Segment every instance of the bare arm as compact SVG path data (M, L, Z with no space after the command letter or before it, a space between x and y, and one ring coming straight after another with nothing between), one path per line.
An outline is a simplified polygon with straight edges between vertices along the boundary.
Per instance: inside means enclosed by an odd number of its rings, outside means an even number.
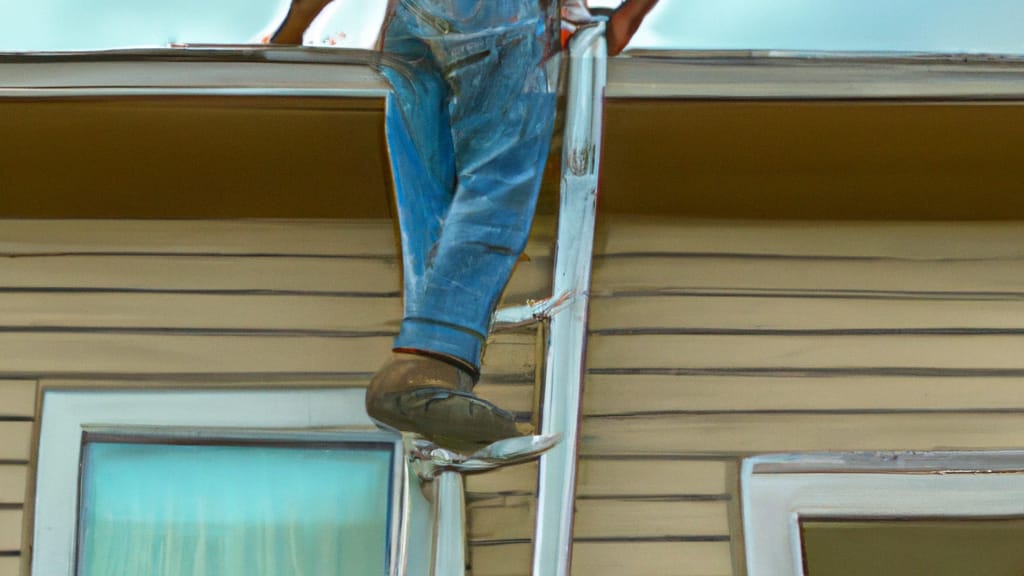
M324 8L329 4L332 0L293 0L288 13L283 23L271 37L270 42L276 44L302 44L303 35L305 31Z
M619 54L626 46L636 32L651 9L657 4L658 0L626 0L612 15L609 20L607 32L608 54L612 56Z

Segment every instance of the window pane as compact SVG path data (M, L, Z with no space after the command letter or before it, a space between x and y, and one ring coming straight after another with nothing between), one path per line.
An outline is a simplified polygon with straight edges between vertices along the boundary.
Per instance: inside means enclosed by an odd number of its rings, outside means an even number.
M157 576L365 575L386 573L392 456L391 448L371 444L322 447L209 446L97 442L84 445L78 575L142 574Z
M808 576L962 576L1020 576L1024 565L1024 548L1020 545L1024 532L1024 519L937 518L920 520L801 520L801 528L806 570Z

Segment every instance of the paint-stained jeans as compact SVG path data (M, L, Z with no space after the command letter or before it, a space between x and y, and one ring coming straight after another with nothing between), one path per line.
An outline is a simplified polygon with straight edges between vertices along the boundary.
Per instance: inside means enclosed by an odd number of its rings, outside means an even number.
M424 350L455 356L478 368L493 311L527 240L549 147L555 110L555 82L545 65L558 31L554 8L541 9L537 0L401 0L384 32L385 73L394 88L387 104L387 134L395 183L404 257L405 315L394 347Z

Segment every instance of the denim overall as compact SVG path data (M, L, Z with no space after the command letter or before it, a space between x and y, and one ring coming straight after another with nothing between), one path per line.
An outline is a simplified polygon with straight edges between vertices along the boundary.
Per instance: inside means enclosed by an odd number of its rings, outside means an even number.
M528 238L549 147L555 112L556 80L547 61L555 52L558 35L557 0L545 9L537 0L398 0L384 32L384 73L394 88L387 102L386 130L395 184L404 261L405 315L394 347L428 351L456 357L478 370L493 311Z

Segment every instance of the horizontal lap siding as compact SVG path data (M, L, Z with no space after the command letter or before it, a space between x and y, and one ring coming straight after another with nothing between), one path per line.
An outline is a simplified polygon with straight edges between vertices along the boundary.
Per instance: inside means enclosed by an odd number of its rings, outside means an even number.
M1018 260L1024 235L1016 225L875 225L698 223L618 218L601 225L595 265L574 564L574 574L723 575L731 573L730 547L737 546L735 459L745 454L789 450L991 448L1024 446L1024 394L1016 383L1024 371L1024 268ZM0 281L0 378L30 383L39 378L68 386L82 384L217 386L362 385L385 356L400 313L399 272L390 223L245 223L36 222L1 228ZM469 478L471 554L475 576L526 575L529 571L536 465ZM522 330L496 336L488 350L481 393L521 413L532 409L537 343L533 332ZM10 414L0 421L0 496L9 499L30 456L35 384L0 391ZM545 239L532 242L509 290L512 303L548 292L551 254ZM1 503L5 523L21 522L21 511ZM0 572L15 570L17 563L0 554Z
M24 500L27 477L27 465L23 464L0 464L0 506L6 506L22 504Z
M18 576L21 565L21 558L16 556L0 556L0 576Z
M22 508L31 450L37 379L46 387L198 387L363 386L388 353L401 316L400 269L391 221L227 221L223 222L105 221L0 221L0 419L0 576L17 575L22 541ZM486 351L480 394L528 417L533 410L537 347L536 329L526 328L495 335ZM505 295L511 305L546 296L550 292L551 260L549 224L541 221ZM522 497L532 498L536 476L515 489Z
M89 222L14 221L5 223L0 250L9 257L0 261L0 347L7 352L0 362L0 375L37 374L49 377L130 376L275 374L316 375L369 375L384 359L401 317L400 274L391 222ZM486 357L491 382L533 382L535 337L528 331L496 335ZM549 283L550 250L542 240L527 247L532 260L521 262L507 296L513 302L543 296Z
M0 508L0 553L11 554L21 551L22 537L22 510L19 508Z
M33 426L32 422L22 421L0 421L0 461L9 462L25 462L29 460Z
M576 542L573 547L573 573L582 575L597 574L614 574L624 576L715 576L731 573L729 542ZM475 574L483 573L499 576L522 576L530 572L521 567L530 565L532 549L528 543L473 547L471 555Z
M672 497L652 497L647 499L632 498L579 499L576 504L576 523L574 533L576 541L690 539L729 539L727 502L721 501L699 501L677 500ZM533 529L532 520L535 515L532 497L502 497L487 501L479 502L470 507L470 539L487 541L530 540Z
M573 574L629 574L639 576L681 576L727 574L729 565L728 526L729 471L726 462L669 458L636 460L631 458L583 457L579 463L577 512L573 567ZM469 507L470 538L473 543L471 557L474 575L523 576L529 573L532 529L535 516L535 502L532 497L536 482L537 464L528 464L467 478L467 487L472 496ZM718 534L694 538L692 532L705 530L708 526L718 526ZM627 554L628 550L643 550L644 554Z
M617 217L602 222L594 266L581 462L621 459L630 463L637 478L664 475L664 483L682 480L658 467L665 461L695 459L735 466L739 457L756 453L790 451L974 449L1022 448L1024 437L1024 277L1024 224L795 223L695 222ZM723 519L693 511L662 529L669 540L683 531L713 539ZM736 487L733 479L724 490L732 547L740 548ZM657 555L668 559L674 546L693 544L678 538ZM576 532L591 530L581 509ZM729 574L733 569L724 561L714 573ZM592 548L612 544L589 541ZM700 503L698 493L687 504Z
M28 380L0 379L0 576L16 576L20 571L23 542L23 522L27 488L32 428L35 417L37 382Z

